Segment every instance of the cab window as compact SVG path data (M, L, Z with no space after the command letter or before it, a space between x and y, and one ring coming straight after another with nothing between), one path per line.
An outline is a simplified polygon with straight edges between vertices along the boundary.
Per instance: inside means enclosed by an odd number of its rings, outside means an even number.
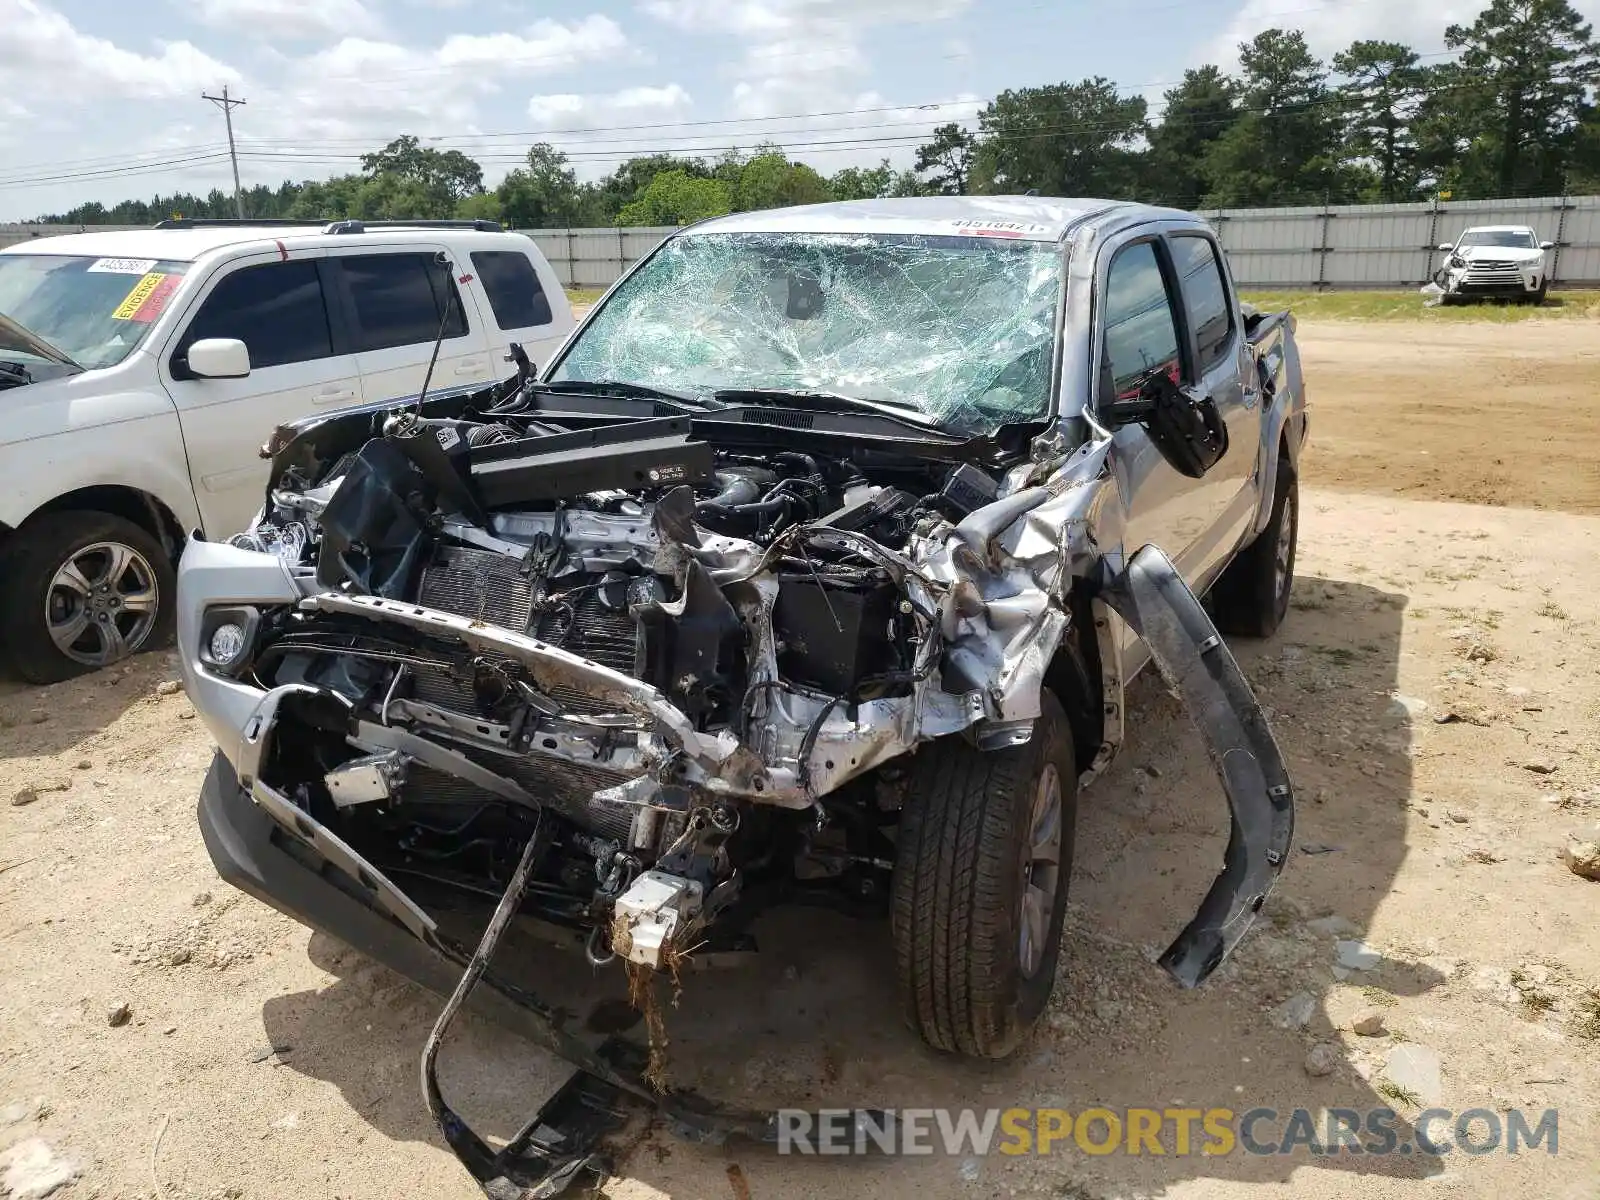
M1182 356L1180 350L1179 325L1154 242L1139 242L1118 251L1109 269L1103 308L1104 333L1100 395L1103 402L1137 396L1147 379L1154 373L1166 374L1174 383L1182 383Z

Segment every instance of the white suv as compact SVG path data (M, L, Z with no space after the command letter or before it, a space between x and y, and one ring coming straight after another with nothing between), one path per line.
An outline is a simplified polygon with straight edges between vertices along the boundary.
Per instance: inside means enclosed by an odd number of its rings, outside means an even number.
M1496 225L1467 228L1455 244L1443 243L1437 248L1448 255L1442 268L1436 273L1435 281L1443 292L1442 302L1451 303L1474 297L1518 298L1539 305L1545 299L1549 284L1549 271L1546 252L1553 248L1554 242L1540 240L1535 230L1527 226Z
M571 307L551 267L531 239L486 222L282 224L197 221L168 221L150 230L63 235L0 250L0 636L19 675L45 683L105 665L165 639L172 627L173 563L189 530L222 537L242 529L261 506L268 467L258 450L275 425L320 410L417 393L439 340L429 391L488 384L504 376L509 346L519 342L537 364L552 355L574 326Z

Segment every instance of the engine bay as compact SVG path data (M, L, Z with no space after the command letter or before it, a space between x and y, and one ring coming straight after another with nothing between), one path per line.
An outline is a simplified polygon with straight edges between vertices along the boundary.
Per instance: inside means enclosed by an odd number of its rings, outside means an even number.
M704 418L631 399L608 421L550 411L572 403L523 391L416 409L355 414L282 430L265 449L274 464L264 512L232 545L279 558L311 594L299 606L249 615L248 651L225 669L282 698L276 737L259 777L398 880L467 902L502 890L537 818L547 833L526 908L583 933L596 963L624 945L632 961L659 967L671 942L720 913L799 898L880 911L887 893L901 756L931 737L985 723L1007 725L988 673L1004 656L963 644L983 618L984 599L950 565L960 525L998 500L1005 466L1019 456L930 434L858 439L817 434L813 414L769 405L721 407ZM1057 634L1066 618L1039 598L1020 638Z

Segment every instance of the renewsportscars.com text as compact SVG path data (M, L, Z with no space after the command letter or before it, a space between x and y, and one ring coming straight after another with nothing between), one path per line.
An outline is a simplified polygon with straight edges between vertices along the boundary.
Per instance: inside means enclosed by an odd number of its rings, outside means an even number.
M1392 1109L1273 1109L1093 1107L1075 1111L1061 1108L845 1110L779 1110L777 1116L779 1153L810 1155L1046 1155L1055 1154L1176 1156L1269 1155L1427 1155L1541 1152L1558 1154L1558 1109L1543 1112L1427 1109L1408 1122Z

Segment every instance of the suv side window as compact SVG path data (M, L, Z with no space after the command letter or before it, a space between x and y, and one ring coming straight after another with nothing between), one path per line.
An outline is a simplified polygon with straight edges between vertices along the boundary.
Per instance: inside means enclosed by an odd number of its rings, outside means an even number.
M1170 240L1177 275L1180 280L1190 326L1194 331L1198 355L1198 371L1204 373L1223 360L1231 343L1235 324L1216 250L1210 239L1196 234L1174 235Z
M386 253L338 257L352 306L354 321L353 338L355 351L372 351L435 341L448 304L450 316L444 335L448 339L467 335L468 327L462 303L448 266L436 262L433 253Z
M181 358L195 341L207 338L237 338L247 345L253 370L328 357L333 353L327 308L315 260L300 260L244 267L225 276L211 291L185 333L174 359Z
M1181 383L1182 369L1178 326L1154 242L1141 242L1119 250L1110 265L1103 307L1104 335L1101 369L1101 400L1106 401L1135 396L1151 371L1160 371Z
M549 324L553 321L550 303L542 287L536 270L526 254L515 251L485 251L471 253L471 260L489 298L497 326L504 331Z

